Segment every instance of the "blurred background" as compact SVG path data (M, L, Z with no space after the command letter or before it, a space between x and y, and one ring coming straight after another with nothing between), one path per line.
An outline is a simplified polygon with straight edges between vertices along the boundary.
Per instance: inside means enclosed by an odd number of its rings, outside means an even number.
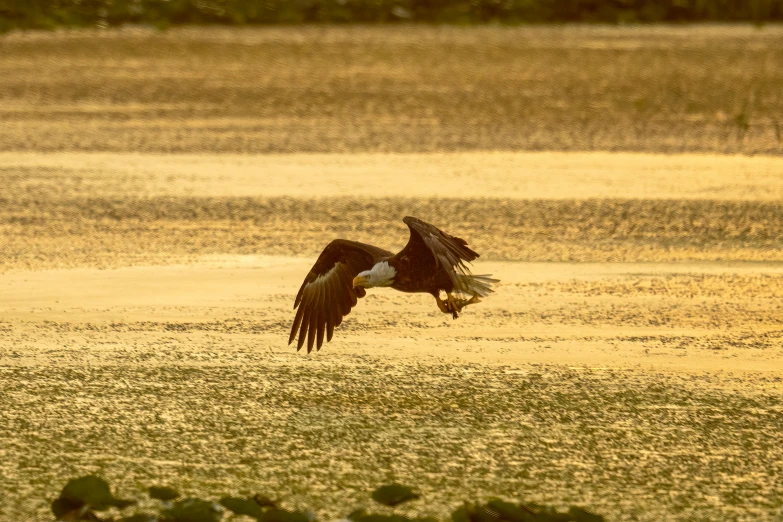
M116 25L126 23L145 23L163 27L174 24L192 23L251 24L321 22L385 22L406 21L444 23L458 23L601 22L616 23L649 22L738 21L761 23L783 19L783 3L777 0L265 0L5 0L0 3L1 29L22 28L48 28L60 26Z
M783 520L781 383L783 350L783 0L48 0L0 0L0 412L0 520L52 520L50 504L69 478L96 472L121 495L139 499L152 484L169 485L188 495L266 494L334 521L360 505L374 511L368 493L389 480L416 486L423 498L406 512L446 519L466 499L504 498L562 506L581 505L617 521ZM329 240L342 237L398 251L408 239L404 215L414 215L466 240L480 255L475 272L498 276L497 292L453 321L426 295L370 291L321 351L307 356L286 345L296 290Z

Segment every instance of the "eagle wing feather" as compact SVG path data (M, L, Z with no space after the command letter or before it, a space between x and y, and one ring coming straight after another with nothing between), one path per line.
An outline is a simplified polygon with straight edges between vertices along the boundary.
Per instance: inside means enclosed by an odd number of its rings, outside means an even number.
M437 264L445 269L455 288L468 293L470 289L465 286L471 273L465 262L470 262L479 257L478 253L467 247L467 243L464 239L447 234L436 227L415 217L407 216L402 220L410 229L411 235L417 234L434 256Z
M375 263L382 259L392 257L392 253L374 246L352 241L338 239L330 242L322 252L303 282L295 298L294 309L298 308L289 337L289 345L293 342L298 332L297 351L302 348L306 339L308 354L315 347L319 351L326 335L326 342L331 340L334 329L365 294L363 288L353 288L353 278L361 272L372 268Z

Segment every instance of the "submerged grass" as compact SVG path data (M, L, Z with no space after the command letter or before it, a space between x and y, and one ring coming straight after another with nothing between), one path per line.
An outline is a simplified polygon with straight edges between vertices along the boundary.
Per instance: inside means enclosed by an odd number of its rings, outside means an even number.
M0 269L72 267L79 266L116 266L183 261L206 254L317 256L329 240L342 237L366 242L396 251L403 247L409 233L399 218L412 214L444 227L464 238L483 255L481 260L623 262L654 261L783 260L783 205L773 202L690 200L548 200L381 198L221 198L155 197L147 199L15 197L8 195L0 211L0 230L7 240Z
M783 30L775 25L762 29L733 26L662 27L453 27L401 26L357 27L305 26L237 29L215 28L180 29L162 33L141 29L14 34L3 37L0 62L0 150L178 152L419 152L474 150L588 150L781 154L780 116L783 112Z
M191 365L188 359L162 366L31 367L11 367L3 369L0 420L9 428L0 434L6 484L15 484L14 501L0 504L0 518L11 520L47 520L48 504L62 486L64 477L98 472L125 495L136 496L151 483L165 483L189 495L212 491L244 496L260 490L280 493L290 507L307 506L326 517L344 515L344 506L368 506L368 494L379 483L395 481L414 486L427 501L402 510L408 515L446 517L463 499L497 496L557 505L582 504L614 520L691 520L695 518L742 520L774 520L782 508L779 483L781 450L776 438L783 426L779 394L743 383L743 390L715 388L717 381L733 382L731 377L658 375L635 370L578 371L555 367L531 367L521 373L511 368L453 364L421 365L391 361L324 357L308 360L255 353L240 361L222 353L218 366Z

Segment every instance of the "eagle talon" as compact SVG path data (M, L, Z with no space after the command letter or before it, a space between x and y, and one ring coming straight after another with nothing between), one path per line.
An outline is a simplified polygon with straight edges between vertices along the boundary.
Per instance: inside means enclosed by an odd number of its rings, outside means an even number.
M478 295L474 295L469 299L459 299L450 294L447 294L447 299L443 300L439 298L436 299L439 309L444 313L451 313L453 319L457 319L463 308L468 305L477 303L481 301Z
M447 295L448 301L448 307L452 314L452 320L459 318L458 312L460 312L462 308L457 302L457 301L452 294L448 293Z
M439 309L444 313L451 313L453 316L456 312L451 301L452 300L443 300L436 296L436 302Z
M472 299L467 301L458 299L451 294L447 294L447 299L443 300L436 296L436 301L439 308L443 313L448 313L452 314L452 319L457 319L464 306L477 302L475 297Z

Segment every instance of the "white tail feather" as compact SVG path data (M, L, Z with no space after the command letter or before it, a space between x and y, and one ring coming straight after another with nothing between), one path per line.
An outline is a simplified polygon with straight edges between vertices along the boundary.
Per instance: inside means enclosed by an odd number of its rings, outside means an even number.
M490 284L499 282L499 280L491 278L491 274L483 275L467 275L457 274L457 286L456 291L467 294L472 296L477 295L481 297L485 297L494 291Z

